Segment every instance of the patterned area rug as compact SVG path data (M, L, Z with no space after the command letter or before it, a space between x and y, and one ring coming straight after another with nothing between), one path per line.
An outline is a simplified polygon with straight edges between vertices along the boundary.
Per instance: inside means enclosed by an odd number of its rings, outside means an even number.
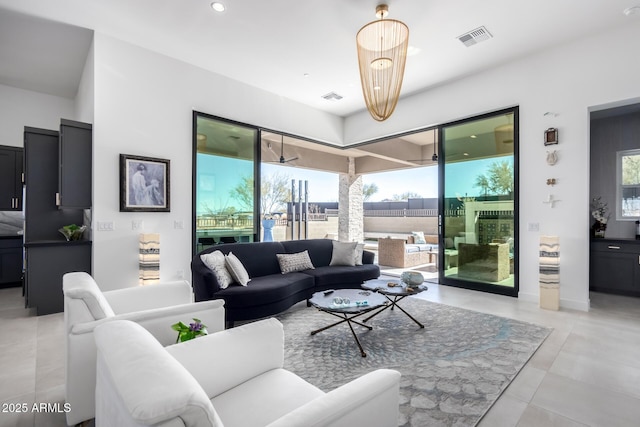
M362 357L347 325L343 324L311 336L309 332L334 322L337 318L312 307L290 310L276 317L285 325L285 367L325 391L329 391L353 379L378 368L396 369L402 373L399 426L475 426L549 334L551 329L523 322L448 306L414 298L408 298L401 302L402 307L424 324L425 328L421 329L399 310L388 310L367 322L374 327L372 331L353 325L368 357Z

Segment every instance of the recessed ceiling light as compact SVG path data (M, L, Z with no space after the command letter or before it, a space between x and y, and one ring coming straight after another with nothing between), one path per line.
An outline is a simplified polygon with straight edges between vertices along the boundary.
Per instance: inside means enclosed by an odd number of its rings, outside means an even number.
M310 77L310 74L308 73L305 73L304 72L303 77L307 78Z
M224 12L226 8L225 7L223 3L219 2L212 2L211 5L211 7L214 11L219 12Z
M470 138L474 139L478 137L474 134L469 136L471 137Z

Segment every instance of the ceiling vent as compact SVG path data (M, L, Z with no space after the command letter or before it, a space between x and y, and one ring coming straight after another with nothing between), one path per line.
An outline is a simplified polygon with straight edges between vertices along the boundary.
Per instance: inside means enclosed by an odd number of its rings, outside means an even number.
M344 97L334 92L330 92L322 96L323 99L330 101L337 101L342 99Z
M468 47L472 46L481 42L492 38L493 37L486 28L483 26L468 32L458 37L458 38L464 45Z

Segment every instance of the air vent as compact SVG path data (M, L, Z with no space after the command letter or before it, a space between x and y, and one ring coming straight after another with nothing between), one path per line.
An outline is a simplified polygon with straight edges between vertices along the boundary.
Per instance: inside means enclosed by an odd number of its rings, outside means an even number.
M489 39L493 37L484 26L483 26L457 37L465 46L469 47Z
M337 101L342 99L344 97L334 92L330 92L322 96L323 99L331 101Z

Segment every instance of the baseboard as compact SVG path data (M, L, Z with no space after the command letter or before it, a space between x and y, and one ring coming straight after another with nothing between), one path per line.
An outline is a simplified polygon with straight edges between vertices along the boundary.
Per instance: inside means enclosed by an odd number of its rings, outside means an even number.
M571 309L582 311L589 311L590 307L590 300L583 301L561 298L560 301L560 308ZM535 294L522 292L518 292L518 299L526 302L530 302L534 303L539 304L540 297L537 293Z

